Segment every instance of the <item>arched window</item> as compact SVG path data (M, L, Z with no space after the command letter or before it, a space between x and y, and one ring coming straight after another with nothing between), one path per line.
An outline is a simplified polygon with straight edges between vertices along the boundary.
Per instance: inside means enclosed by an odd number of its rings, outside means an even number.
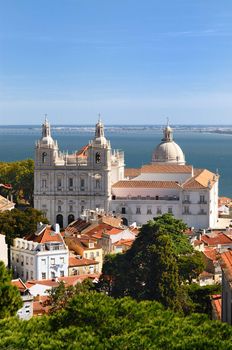
M56 223L58 223L61 229L62 227L63 229L63 215L59 214L56 216Z
M71 215L68 215L68 224L72 223L75 219L73 214L69 214Z
M42 163L45 163L47 157L47 153L45 152L43 152L42 155Z
M100 163L101 159L101 156L99 152L96 152L95 159L95 160L97 164Z

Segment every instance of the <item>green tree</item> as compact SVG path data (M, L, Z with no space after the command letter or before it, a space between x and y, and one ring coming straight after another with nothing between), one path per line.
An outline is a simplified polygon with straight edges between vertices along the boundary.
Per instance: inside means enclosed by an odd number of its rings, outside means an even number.
M36 231L37 229L37 225L39 222L48 223L48 220L44 216L42 212L32 208L27 208L26 210L22 211L18 209L14 209L10 211L5 211L0 214L0 232L6 236L6 240L7 244L12 244L13 239L17 237L23 237Z
M202 272L204 265L202 257L200 254L194 252L184 232L187 227L181 220L175 219L171 214L166 214L143 225L138 236L129 250L124 254L112 257L107 256L103 266L103 273L100 282L100 286L104 291L104 286L108 286L107 292L112 296L117 297L129 295L139 300L143 299L156 300L160 302L167 307L177 310L181 308L189 310L192 308L191 301L186 294L186 290L182 286L183 282L187 282L196 277L198 273Z
M13 194L13 198L16 203L18 203L23 200L31 205L33 204L34 170L34 161L30 159L20 161L12 162L0 162L0 183L8 183L12 185L12 189L11 193ZM10 192L2 189L4 196Z
M22 300L19 292L17 288L11 284L11 273L7 270L2 261L0 261L0 318L4 318L15 315L18 310L22 307Z

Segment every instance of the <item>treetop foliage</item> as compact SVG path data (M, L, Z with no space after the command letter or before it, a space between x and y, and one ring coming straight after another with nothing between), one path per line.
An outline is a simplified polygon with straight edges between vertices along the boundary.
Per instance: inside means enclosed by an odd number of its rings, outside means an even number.
M11 162L0 162L0 183L8 183L12 185L12 190L13 198L16 203L20 202L22 199L32 205L33 199L34 177L34 161L31 159L26 159L26 160ZM2 190L5 195L10 191Z
M194 349L201 350L205 349L216 350L232 349L232 329L229 325L216 321L210 321L203 315L195 314L185 317L163 308L161 304L153 301L144 301L138 302L128 297L119 299L114 299L103 294L92 292L81 292L69 301L65 309L50 316L34 318L28 321L23 321L13 318L0 321L0 348L13 350L24 349L45 349L49 350L54 349L85 350L94 349L98 350L117 349L123 350L184 349Z
M22 300L19 292L17 288L11 284L11 274L6 268L3 262L1 260L0 263L0 319L15 315L18 310L22 307Z

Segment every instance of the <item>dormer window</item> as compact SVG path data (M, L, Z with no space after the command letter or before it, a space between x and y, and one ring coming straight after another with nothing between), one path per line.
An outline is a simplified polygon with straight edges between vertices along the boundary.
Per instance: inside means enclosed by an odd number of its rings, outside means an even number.
M93 242L89 242L89 248L94 248L94 243Z

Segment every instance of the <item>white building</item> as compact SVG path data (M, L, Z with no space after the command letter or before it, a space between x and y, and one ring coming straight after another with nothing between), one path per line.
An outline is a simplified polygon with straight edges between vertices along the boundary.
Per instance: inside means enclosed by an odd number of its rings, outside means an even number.
M95 139L75 154L69 155L60 153L57 142L52 139L49 125L46 120L43 126L42 138L36 143L34 204L36 208L43 211L51 222L57 221L61 226L66 225L81 215L85 208L90 209L103 208L106 212L111 211L116 215L120 215L126 225L135 222L142 225L154 217L168 212L181 219L190 227L201 228L215 227L218 217L218 175L204 169L195 169L190 165L186 165L183 150L173 141L173 132L168 124L164 129L164 136L161 143L155 148L151 164L143 166L139 169L124 169L124 153L116 151L112 152L109 141L104 137L104 127L101 121L96 124Z
M11 265L15 275L25 281L29 279L33 280L50 279L58 277L68 276L68 249L56 225L56 230L47 225L42 225L36 232L24 238L18 238L14 239L14 244L11 248Z
M2 234L0 234L0 261L3 261L6 267L7 265L8 267L8 248L5 240L6 236Z
M106 212L109 211L109 205L111 197L111 185L116 182L124 178L124 156L123 152L115 151L111 150L110 142L104 137L104 126L100 120L96 125L95 138L90 143L74 154L68 155L60 152L58 146L57 141L54 141L51 136L50 125L46 119L42 129L42 138L36 143L35 162L34 201L34 206L45 213L50 222L58 222L61 227L66 226L80 216L86 208L90 209L103 208Z

